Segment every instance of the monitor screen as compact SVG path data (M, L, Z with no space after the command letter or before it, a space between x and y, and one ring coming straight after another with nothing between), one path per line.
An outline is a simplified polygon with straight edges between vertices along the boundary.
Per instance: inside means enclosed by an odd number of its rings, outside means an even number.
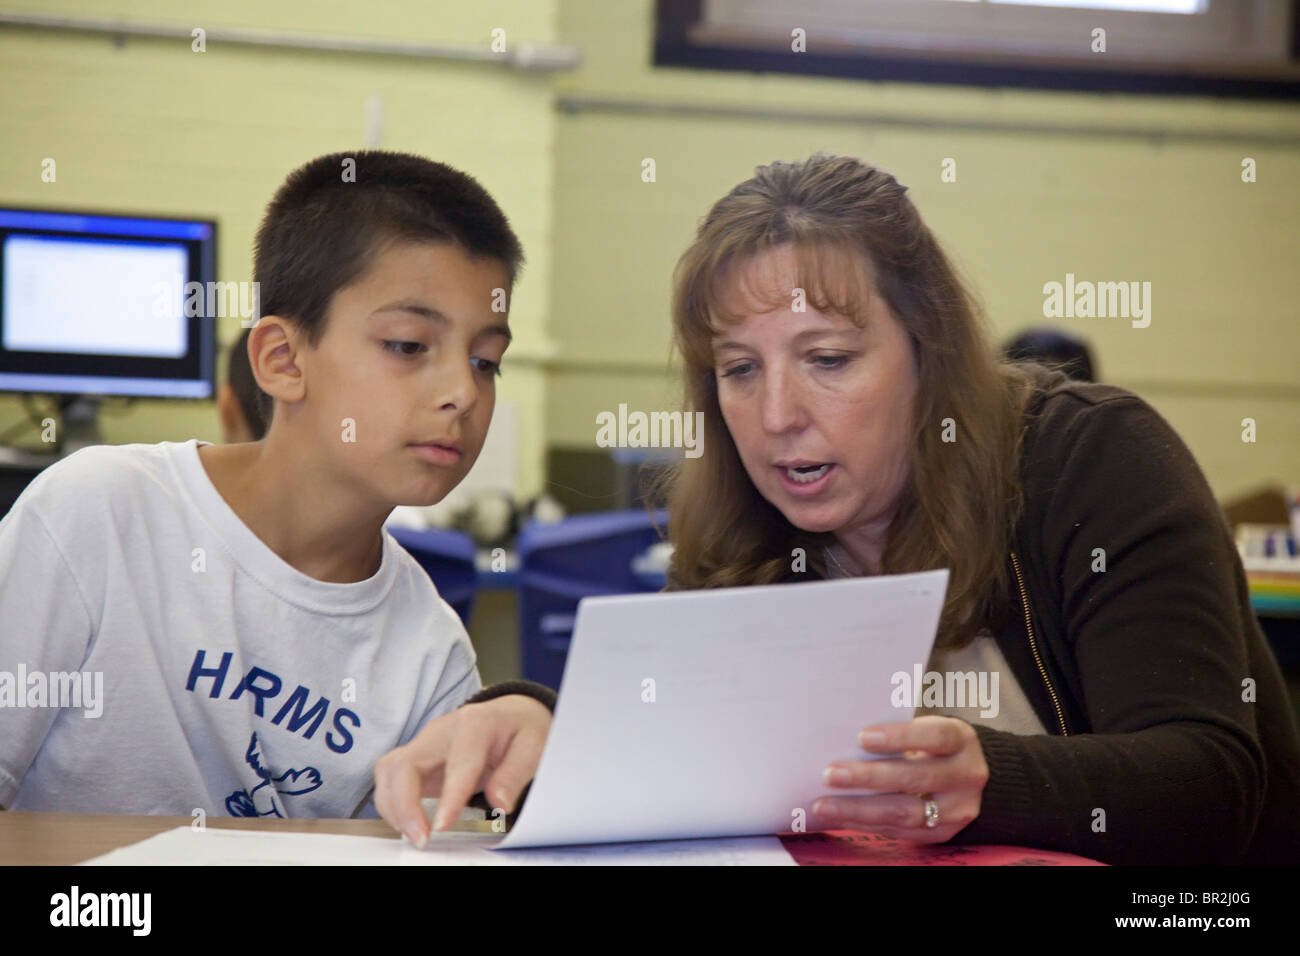
M217 316L232 308L228 286L234 289L234 310L240 308L238 284L215 282L215 223L208 221L83 214L0 208L0 391L172 398L212 398L214 388Z

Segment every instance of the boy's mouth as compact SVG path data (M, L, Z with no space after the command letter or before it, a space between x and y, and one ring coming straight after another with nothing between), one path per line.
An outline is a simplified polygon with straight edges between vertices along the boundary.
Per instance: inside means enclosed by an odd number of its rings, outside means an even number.
M432 442L414 443L410 446L418 455L435 464L457 464L463 456L463 450L459 442L453 441L436 441Z

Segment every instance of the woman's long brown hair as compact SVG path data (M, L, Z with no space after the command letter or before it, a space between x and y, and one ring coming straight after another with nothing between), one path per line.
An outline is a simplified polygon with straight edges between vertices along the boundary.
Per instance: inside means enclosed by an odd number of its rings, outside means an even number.
M814 309L846 316L860 326L866 323L874 286L909 335L919 382L910 425L910 475L887 533L881 564L884 574L951 568L935 650L964 647L983 626L995 626L1006 612L1009 578L1006 556L1022 503L1018 471L1024 412L1037 378L1031 369L1002 361L993 349L981 309L894 176L852 158L818 153L804 162L765 165L714 205L676 266L672 302L675 345L682 355L686 410L704 412L700 457L683 459L667 478L670 535L675 547L668 573L670 587L693 589L805 580L797 552L814 576L827 576L821 551L833 536L800 531L757 492L741 461L719 408L712 342L715 331L736 318L725 310L727 277L755 255L788 242L796 254L798 284ZM956 438L945 443L945 419Z

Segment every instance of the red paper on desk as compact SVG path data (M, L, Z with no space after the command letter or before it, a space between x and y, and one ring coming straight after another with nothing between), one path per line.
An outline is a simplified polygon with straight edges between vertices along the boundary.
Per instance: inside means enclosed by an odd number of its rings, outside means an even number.
M981 866L1013 865L1028 866L1103 866L1107 864L1071 854L1012 846L990 845L969 846L916 843L858 831L828 831L816 833L786 833L780 837L785 848L800 866L826 865Z

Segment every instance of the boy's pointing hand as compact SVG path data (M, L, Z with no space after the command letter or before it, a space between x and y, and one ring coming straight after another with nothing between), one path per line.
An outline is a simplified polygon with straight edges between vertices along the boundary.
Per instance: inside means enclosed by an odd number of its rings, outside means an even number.
M410 839L415 846L422 847L430 834L427 819L419 801L426 796L440 799L433 826L440 831L455 821L473 794L482 790L492 806L511 814L519 795L535 774L550 726L551 711L537 699L519 694L509 694L479 703L469 704L427 723L410 742L385 754L375 765L375 806L381 816Z

